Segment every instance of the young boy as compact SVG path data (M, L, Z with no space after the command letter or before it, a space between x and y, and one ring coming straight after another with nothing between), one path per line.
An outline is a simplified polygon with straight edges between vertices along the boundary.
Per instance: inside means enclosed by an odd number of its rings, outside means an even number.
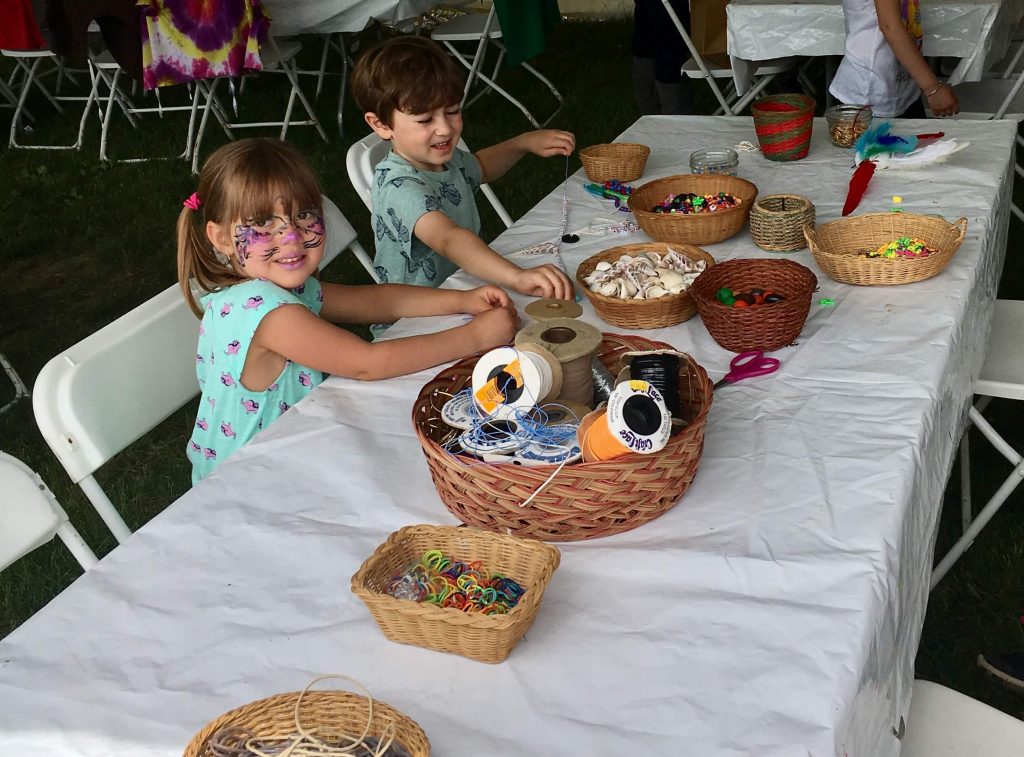
M480 237L480 220L473 195L481 184L500 178L527 152L541 156L570 155L576 146L573 133L555 130L531 131L478 152L475 156L456 147L464 128L460 106L464 83L460 68L437 44L419 36L394 37L360 57L352 76L352 92L373 132L391 143L391 152L377 166L371 191L376 252L374 264L383 282L437 286L460 268L483 280L529 295L572 300L574 288L567 275L551 264L523 270L489 247Z

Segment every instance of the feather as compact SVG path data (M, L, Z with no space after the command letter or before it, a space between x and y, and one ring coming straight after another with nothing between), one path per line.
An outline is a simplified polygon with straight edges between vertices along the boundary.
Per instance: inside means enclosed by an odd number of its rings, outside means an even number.
M892 124L887 121L882 121L877 125L865 131L855 144L856 158L857 163L870 159L876 155L891 153L909 153L917 147L918 140L916 136L902 136L889 134Z
M894 155L889 157L887 165L880 165L879 168L898 169L910 169L928 166L942 161L951 155L968 146L969 142L958 141L954 138L949 138L927 145L907 155Z
M842 212L842 216L846 216L856 209L860 202L875 171L876 163L870 160L864 160L858 165L853 174L850 181L848 193Z

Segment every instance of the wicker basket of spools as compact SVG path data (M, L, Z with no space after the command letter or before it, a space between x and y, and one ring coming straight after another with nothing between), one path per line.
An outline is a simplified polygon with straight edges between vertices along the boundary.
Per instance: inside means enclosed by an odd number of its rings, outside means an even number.
M801 94L781 94L760 98L752 104L751 109L755 130L762 153L766 159L777 161L790 161L802 159L808 154L811 141L815 103L814 98Z
M772 351L793 343L800 334L809 311L812 294L817 287L816 276L807 267L786 259L735 259L720 263L697 278L691 290L703 322L714 340L725 349L737 352L752 350ZM719 300L718 293L724 287L736 292L758 289L780 295L783 300L759 307L735 308Z
M452 453L446 447L453 431L442 421L442 408L447 400L470 385L478 355L461 360L438 374L423 387L413 407L413 422L438 493L448 510L463 523L481 528L549 541L578 541L629 531L665 513L679 502L695 476L703 448L705 423L712 399L712 386L704 369L688 356L678 360L679 405L688 422L661 451L650 454L631 453L611 460L565 465L553 475L556 466L522 467L512 464L486 464L477 459ZM623 355L631 351L671 349L668 345L631 335L604 334L597 355L612 375L618 375L624 364Z
M630 196L628 205L641 229L655 240L663 242L698 245L717 243L733 236L741 230L748 217L758 193L757 187L747 180L725 174L686 174L657 179L634 189ZM690 193L703 196L725 193L737 198L740 202L735 206L702 213L678 213L654 212L653 208L670 196Z
M669 293L650 299L628 298L602 294L589 288L585 280L602 263L614 264L624 256L636 257L651 253L664 257L669 251L674 251L694 262L702 261L708 269L716 263L710 254L696 246L655 242L624 245L611 248L584 260L577 269L576 277L577 283L602 319L610 324L621 327L641 329L662 328L678 324L692 317L697 311L696 305L688 291Z
M224 749L235 748L237 753L245 754L244 746L248 737L258 738L264 749L269 751L276 744L279 751L296 739L299 726L326 742L339 741L343 747L351 738L369 737L375 747L391 739L411 757L429 757L431 750L426 734L416 722L386 703L345 691L310 691L276 695L241 706L214 719L195 735L184 750L183 757L220 757L231 752Z
M775 252L789 252L803 249L808 245L803 230L808 223L813 227L815 220L815 208L809 199L797 195L777 194L757 198L750 214L750 231L755 244L763 250Z
M634 180L642 176L651 149L645 145L632 143L609 143L589 146L580 151L580 158L587 176L592 182L603 182L615 180L624 182Z
M873 213L836 220L815 228L806 225L804 232L811 251L817 263L828 276L839 282L857 285L895 285L917 282L936 276L944 270L962 244L966 231L967 219L962 217L952 224L941 217L902 213ZM923 240L935 252L919 259L910 258L890 259L883 257L866 257L864 253L878 248L901 237L911 237Z

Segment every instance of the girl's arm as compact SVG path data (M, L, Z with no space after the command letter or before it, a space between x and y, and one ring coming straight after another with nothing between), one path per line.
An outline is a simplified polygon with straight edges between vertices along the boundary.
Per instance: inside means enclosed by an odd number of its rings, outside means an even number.
M563 299L572 299L574 290L572 284L566 275L553 265L548 264L529 269L522 269L493 250L475 233L461 227L442 211L431 211L421 216L414 227L414 235L436 252L478 278L516 291L527 295Z
M545 129L524 133L505 141L479 151L475 156L480 164L483 183L489 183L501 177L525 155L531 153L544 157L559 155L571 155L575 147L575 139L573 134L565 131Z
M282 305L265 316L258 327L250 347L250 358L272 353L301 365L335 375L364 380L383 379L408 374L457 359L466 355L510 342L519 324L512 307L493 307L475 316L470 323L433 334L370 343L314 314L302 305Z
M383 284L356 286L322 283L323 299L320 317L333 323L360 324L391 323L401 318L465 313L475 315L493 307L511 307L511 300L503 290L494 286L486 286L466 291L397 284Z
M959 112L958 101L952 87L941 83L925 60L900 15L900 0L875 0L875 7L880 30L899 62L907 71L921 90L926 93L930 109L937 115L944 116Z

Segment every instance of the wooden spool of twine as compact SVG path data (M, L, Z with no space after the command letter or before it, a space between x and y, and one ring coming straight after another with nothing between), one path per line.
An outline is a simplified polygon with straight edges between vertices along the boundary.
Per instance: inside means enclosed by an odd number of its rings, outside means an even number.
M602 341L602 334L598 329L585 322L567 318L561 318L533 323L519 332L516 337L516 346L522 348L526 345L536 345L542 347L560 362L562 369L562 387L560 397L589 407L593 407L593 379L591 371L591 361Z
M815 223L815 208L809 199L801 196L788 194L777 194L759 198L752 207L749 221L752 238L758 247L767 251L786 252L803 249L808 245L803 230L804 224L810 224L812 228Z

